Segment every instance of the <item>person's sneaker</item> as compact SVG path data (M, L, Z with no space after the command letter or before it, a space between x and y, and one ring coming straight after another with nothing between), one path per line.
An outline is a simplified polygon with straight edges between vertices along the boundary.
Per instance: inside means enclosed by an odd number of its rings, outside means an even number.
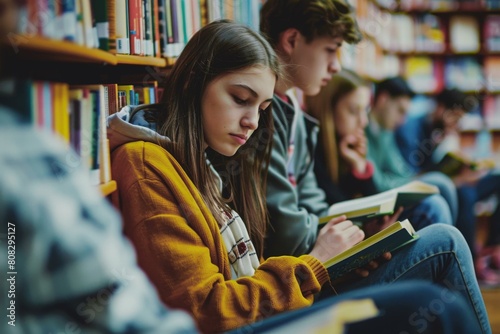
M487 257L488 259L488 263L489 267L495 270L500 270L500 246L488 246L490 247L485 247L480 250L479 249L478 255L479 253L481 257Z
M499 247L495 247L495 249L491 254L490 266L491 268L496 270L500 270L500 249Z
M485 256L481 256L476 259L474 264L476 275L478 282L481 287L496 287L500 286L500 275L490 268L490 262L491 256L487 255Z

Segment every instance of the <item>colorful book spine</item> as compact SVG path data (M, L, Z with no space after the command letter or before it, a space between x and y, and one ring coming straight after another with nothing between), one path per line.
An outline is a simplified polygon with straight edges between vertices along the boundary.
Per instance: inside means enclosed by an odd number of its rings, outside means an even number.
M173 15L172 8L172 0L165 0L165 17L167 36L167 43L165 52L167 57L175 57L177 50L177 44L178 36L175 35L173 26L176 24L176 20Z
M151 0L152 2L153 16L152 14L153 22L153 32L154 52L154 56L157 57L161 57L161 52L160 43L161 39L160 35L159 6L159 0Z
M82 0L76 0L76 5L75 9L76 15L76 27L75 42L79 45L85 45L85 38L83 18Z
M89 48L94 48L98 46L95 43L95 39L93 25L93 17L92 13L90 0L82 0L82 13L83 27L84 41L84 45Z
M59 131L61 135L65 142L69 144L70 138L70 131L71 131L70 127L69 100L69 85L65 83L59 83L58 86L58 107L60 111L60 127Z
M168 39L167 26L170 19L167 15L166 2L169 2L169 0L158 0L159 5L158 8L158 23L159 29L160 43L161 55L164 57L171 57L168 53L168 43L169 43Z
M106 51L110 51L109 38L109 34L110 26L108 16L108 2L100 0L92 0L92 12L96 26L97 31L97 35L99 43L98 48Z
M82 123L81 125L83 109L82 111L83 90L79 89L69 88L69 109L70 133L70 143L73 148L78 155L81 155L81 139Z
M177 11L178 4L179 4L177 0L170 0L170 12L172 23L172 31L173 41L172 50L173 56L176 57L180 54L181 46L181 40L180 29L181 25L179 20L178 9Z
M115 0L115 21L116 43L116 53L121 54L130 54L129 20L129 13L128 15L129 0Z
M484 23L484 27L483 31L484 37L484 44L486 51L491 52L500 52L500 15L488 15Z
M130 54L137 55L141 55L141 36L140 32L141 26L141 6L140 0L128 0L129 29L130 47Z
M107 102L106 100L107 110L107 116L117 112L119 104L118 103L118 85L116 84L106 84L104 85L105 89Z
M124 92L126 99L126 105L130 105L134 104L135 99L134 90L134 85L118 85L118 91Z
M196 33L202 27L201 8L200 0L191 0L192 4L192 9L193 9L192 13L193 33Z
M54 113L53 105L54 99L54 93L53 84L49 82L44 82L44 111L46 116L45 117L45 128L49 131L53 133L55 129L54 124L55 126Z
M44 11L42 15L42 36L52 39L62 39L62 34L57 28L57 23L56 0L40 0L40 3L43 4L43 9Z

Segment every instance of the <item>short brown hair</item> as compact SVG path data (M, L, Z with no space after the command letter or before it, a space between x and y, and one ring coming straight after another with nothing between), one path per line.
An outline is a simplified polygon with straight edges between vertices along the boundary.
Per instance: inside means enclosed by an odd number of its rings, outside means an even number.
M206 25L191 37L169 73L168 79L163 83L164 91L158 119L158 133L171 139L171 143L166 147L181 165L200 192L204 200L221 226L226 218L220 209L225 209L229 215L226 204L241 215L256 249L261 255L268 218L265 204L266 180L272 145L273 119L271 110L263 113L259 118L259 125L247 142L232 157L225 157L220 154L213 154L209 160L215 166L225 166L224 172L229 166L238 166L238 173L228 171L224 186L228 196L224 197L219 188L219 184L206 160L202 116L201 102L205 91L210 82L223 75L254 66L269 68L278 78L281 72L279 61L271 45L257 32L244 25L226 20L219 20Z
M260 12L260 30L266 37L271 44L276 47L281 33L290 28L296 28L306 39L309 42L318 37L330 36L333 37L341 37L347 42L351 44L357 44L361 39L361 33L359 29L351 7L345 0L267 0L264 4Z

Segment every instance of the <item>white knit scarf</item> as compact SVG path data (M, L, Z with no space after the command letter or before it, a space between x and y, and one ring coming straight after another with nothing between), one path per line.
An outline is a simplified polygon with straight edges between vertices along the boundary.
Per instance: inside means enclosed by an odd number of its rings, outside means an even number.
M226 219L220 228L220 232L225 245L231 267L232 278L234 279L245 276L253 276L257 268L260 264L258 257L245 225L240 216L232 209L230 214L223 214ZM219 181L219 187L222 192L222 181L218 173L207 158L207 163L210 168Z

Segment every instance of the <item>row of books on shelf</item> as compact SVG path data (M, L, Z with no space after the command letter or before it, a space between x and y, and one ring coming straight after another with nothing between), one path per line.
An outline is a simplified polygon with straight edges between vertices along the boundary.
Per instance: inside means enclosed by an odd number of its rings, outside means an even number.
M402 57L383 53L372 41L366 40L359 45L353 46L347 45L342 48L341 60L342 66L353 70L375 80L379 80L389 76L403 75L408 81L413 90L418 93L437 93L444 87L454 87L466 92L482 92L498 94L500 90L500 56L490 56L479 59L473 56L462 56L439 58L428 56L410 56Z
M495 96L488 96L485 100L483 106L483 115L487 128L496 130L500 130L500 94Z
M156 103L162 91L158 89L156 82L123 85L113 84L72 85L66 83L26 80L5 80L0 83L0 102L18 111L25 122L32 124L41 129L55 133L73 148L80 158L80 162L89 169L91 179L93 184L103 184L111 181L111 176L109 160L109 147L106 134L106 118L126 105L133 104Z
M437 11L446 11L469 10L473 10L480 11L498 9L500 8L500 2L497 0L406 0L402 1L399 1L399 9L406 11L417 10L422 11L426 10ZM378 0L381 5L387 8L390 6L394 6L395 0Z
M259 16L261 6L263 1L259 0L207 0L207 10L208 22L223 18L245 23L247 25L257 31L259 30Z
M383 32L376 37L382 47L387 50L393 52L401 52L405 53L416 52L442 53L447 52L457 53L494 52L500 51L500 15L488 15L480 23L477 18L473 16L461 15L453 15L447 20L437 15L431 14L412 15L400 14L395 14L389 24L385 27ZM481 40L483 44L483 49L481 46ZM482 25L482 35L480 25Z
M473 108L459 120L459 127L461 131L468 131L477 132L482 130L493 131L500 131L500 95L470 94L467 103ZM409 113L414 115L426 113L435 109L435 101L434 96L418 94L413 99Z
M484 57L482 65L476 57L470 56L453 57L445 59L436 59L426 56L414 56L403 59L402 61L404 75L413 89L419 93L434 93L439 91L444 87L453 87L466 92L483 92L496 93L500 92L500 57Z
M191 36L207 22L221 18L228 18L242 22L258 29L258 14L261 2L248 0L106 0L27 0L21 11L21 17L18 32L30 36L38 36L50 39L68 41L90 48L98 48L116 54L135 55L157 57L177 57Z
M500 15L485 15L479 19L475 16L465 14L455 14L448 16L422 12L417 14L391 13L382 10L372 2L358 2L359 7L357 14L360 27L366 34L376 39L379 45L387 51L405 53L418 52L439 53L450 52L454 53L495 52L500 52Z
M453 86L464 91L479 91L483 82L483 76L481 67L475 58L452 58L445 61L432 59L432 58L423 56L419 57L408 57L404 62L404 73L414 91L420 93L431 93L439 91L445 86Z
M386 77L395 76L400 74L401 60L397 55L387 54L382 51L373 40L367 39L363 39L359 44L353 45L344 43L340 51L340 60L342 67L350 69L367 77L375 80L379 80Z

